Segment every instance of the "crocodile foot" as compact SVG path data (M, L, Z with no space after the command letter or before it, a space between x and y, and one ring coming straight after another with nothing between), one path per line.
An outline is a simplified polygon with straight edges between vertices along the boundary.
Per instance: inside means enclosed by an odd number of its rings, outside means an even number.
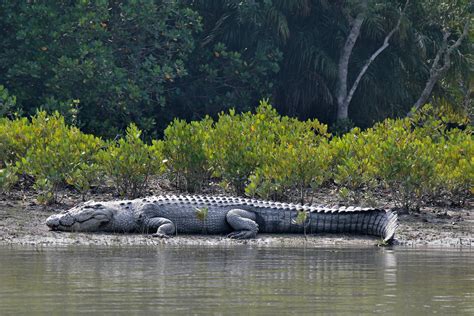
M153 236L151 237L157 237L166 239L170 238L170 236L165 234L159 233L155 233L151 235Z
M254 232L247 230L244 230L240 231L235 231L227 235L228 238L235 239L247 239L254 238L256 234Z

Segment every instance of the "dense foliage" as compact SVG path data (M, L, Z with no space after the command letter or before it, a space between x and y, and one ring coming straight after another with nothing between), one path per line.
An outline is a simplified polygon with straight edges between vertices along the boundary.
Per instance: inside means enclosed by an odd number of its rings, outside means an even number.
M5 119L0 119L0 133L1 137L0 146L0 187L4 190L8 190L19 180L21 176L33 179L33 187L39 194L39 201L43 203L57 202L60 198L59 192L68 185L73 187L84 197L93 186L106 185L106 180L110 180L117 193L123 196L135 197L143 193L147 185L150 176L161 172L161 142L156 142L151 146L144 144L140 137L140 132L134 124L130 125L127 129L125 138L115 141L106 142L92 135L83 133L77 128L66 124L64 118L57 112L50 116L43 112L38 112L30 121L25 118L21 118L13 120Z
M33 113L41 105L44 109L60 111L68 120L95 134L114 136L132 121L137 123L141 128L150 131L155 129L156 119L166 103L166 91L178 89L172 83L187 73L185 63L195 46L194 33L201 29L200 18L196 12L173 1L95 1L9 2L0 4L0 26L6 36L2 38L0 46L0 81L13 91L26 112Z
M78 128L67 126L63 117L56 113L49 117L44 111L39 113L32 118L31 122L24 118L14 120L2 119L0 126L1 136L0 149L1 155L0 166L6 167L5 178L9 175L8 171L14 169L21 174L26 174L34 178L34 188L40 192L41 200L46 202L58 200L56 194L61 186L71 177L75 177L95 162L95 154L102 145L102 140L93 136L82 133Z
M388 119L364 131L357 128L342 136L333 136L327 132L327 126L315 120L301 121L281 115L263 100L255 113L237 114L233 111L221 113L216 121L210 118L188 123L176 119L165 131L165 138L148 145L142 141L140 130L133 124L127 128L126 136L116 141L106 142L93 136L81 133L77 128L66 125L63 117L56 113L50 116L41 111L30 120L23 118L0 120L1 141L0 186L6 192L22 178L31 178L43 201L50 202L58 199L58 192L68 184L85 195L93 186L113 185L118 195L134 197L144 194L151 177L163 174L177 184L178 188L192 192L203 190L210 182L220 183L227 192L250 196L306 202L311 194L323 186L335 184L343 198L360 198L364 191L376 194L382 191L390 195L400 207L416 208L441 196L448 201L458 204L471 194L474 186L474 142L471 126L464 129L452 128L446 121L464 123L464 119L450 113L445 114L428 106L414 117L396 120Z
M360 81L349 108L349 118L360 126L371 126L374 121L407 113L437 69L434 61L439 60L442 70L433 85L434 102L447 101L456 106L472 107L470 95L472 72L472 32L456 48L452 45L460 37L472 10L469 0L450 1L436 0L411 1L399 17L406 1L371 0L355 1L271 0L245 1L237 0L71 1L1 1L0 6L0 27L3 31L0 41L0 115L12 117L14 113L34 115L39 107L49 112L59 111L67 121L88 133L113 138L133 122L144 132L146 138L161 136L163 131L175 117L187 120L198 120L208 115L214 118L222 111L235 108L237 113L255 108L261 98L271 98L279 112L304 119L311 117L332 124L336 116L341 51L350 34L354 18L362 13L364 18L347 66L349 84L354 81L362 66L377 49L400 19L401 24L389 42L389 47L376 58Z
M36 188L43 203L56 201L62 188L72 187L83 195L98 187L113 186L118 195L134 197L144 194L151 178L163 174L179 189L191 192L203 190L210 183L219 183L225 191L251 196L306 201L308 194L322 186L335 185L343 198L358 199L385 189L401 207L413 208L441 196L458 204L472 189L474 151L470 121L461 117L472 116L472 0L396 0L325 1L313 0L135 0L59 1L0 1L0 135L0 191L7 191L19 183ZM422 107L430 99L432 106Z

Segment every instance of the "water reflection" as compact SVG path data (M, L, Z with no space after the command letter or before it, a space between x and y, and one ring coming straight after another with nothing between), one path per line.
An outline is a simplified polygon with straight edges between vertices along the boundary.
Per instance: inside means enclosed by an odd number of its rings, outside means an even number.
M5 312L85 312L89 311L116 312L134 312L212 314L247 313L254 314L285 313L370 313L374 312L405 313L421 312L428 313L474 313L473 261L474 252L452 251L413 251L401 249L393 250L371 248L359 249L257 248L239 246L226 248L218 247L164 247L110 248L92 247L46 248L41 250L0 248L0 313Z

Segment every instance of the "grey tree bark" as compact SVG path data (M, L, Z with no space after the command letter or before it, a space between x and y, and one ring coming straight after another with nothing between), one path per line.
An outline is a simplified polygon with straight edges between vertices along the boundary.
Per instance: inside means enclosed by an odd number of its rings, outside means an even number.
M348 103L346 102L347 92L347 80L348 74L349 60L356 42L360 34L361 27L366 17L367 11L367 0L366 0L361 3L362 8L362 12L359 13L354 20L351 21L351 30L341 51L341 54L338 65L338 78L336 95L337 103L337 120L342 120L348 118Z
M430 74L425 86L418 99L413 106L411 110L408 114L408 117L412 115L422 106L427 103L430 97L434 87L439 80L445 76L451 66L451 56L454 51L460 46L462 42L467 36L469 32L470 20L468 19L465 24L461 36L451 45L448 44L448 41L451 34L448 30L443 30L443 41L441 46L438 51L432 64L430 70Z
M395 26L385 37L383 43L369 58L359 72L348 93L348 72L349 60L356 41L360 34L360 30L363 22L365 20L367 7L367 1L363 1L364 12L359 13L353 22L352 27L342 51L338 66L337 101L337 121L348 119L348 111L350 103L359 85L362 78L365 74L373 61L389 46L389 42L394 33L399 30L400 24L405 11L409 3L409 0L407 0L404 7L401 12L398 20Z

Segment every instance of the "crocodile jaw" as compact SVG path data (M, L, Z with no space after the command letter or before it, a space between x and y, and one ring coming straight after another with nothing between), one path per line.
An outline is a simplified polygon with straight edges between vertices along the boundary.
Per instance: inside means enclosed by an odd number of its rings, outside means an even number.
M51 215L46 221L46 225L52 230L67 231L75 231L79 232L84 231L99 231L113 219L113 211L106 209L84 209L82 208L74 209L58 214Z

